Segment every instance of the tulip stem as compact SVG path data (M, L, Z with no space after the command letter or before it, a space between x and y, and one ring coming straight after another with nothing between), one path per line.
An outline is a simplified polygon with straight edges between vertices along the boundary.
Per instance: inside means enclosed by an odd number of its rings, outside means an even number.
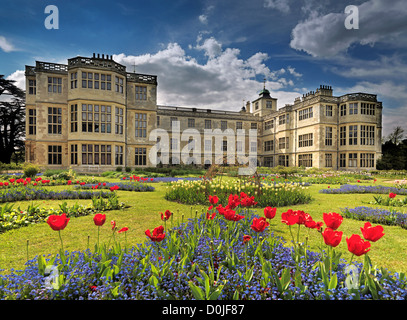
M58 230L59 236L61 243L62 253L64 251L62 238L61 235L61 230Z

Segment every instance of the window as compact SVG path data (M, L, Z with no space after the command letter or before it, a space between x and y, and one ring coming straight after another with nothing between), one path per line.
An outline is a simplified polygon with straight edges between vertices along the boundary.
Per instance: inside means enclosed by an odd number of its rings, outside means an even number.
M78 111L77 104L75 104L70 106L70 131L73 132L77 132L78 130Z
M221 124L221 130L223 130L223 131L227 129L227 121L223 121L222 119Z
M239 152L243 152L243 142L241 141L236 141L236 151Z
M71 72L71 76L70 81L71 85L71 89L73 89L77 88L77 72Z
M264 130L269 130L273 128L274 128L274 120L272 119L273 120L266 121L264 124Z
M325 167L332 167L333 165L332 158L333 160L332 155L333 154L325 154Z
M116 75L115 80L115 91L121 93L123 93L123 78L121 77L117 77Z
M253 152L257 152L257 141L251 141L250 144L250 151Z
M212 140L205 140L204 143L204 150L207 151L211 151L212 149Z
M361 103L361 114L368 115L375 115L375 104L363 103Z
M257 123L251 123L251 129L256 129L257 131Z
M36 135L36 109L28 109L28 134L31 135Z
M342 126L341 128L340 126L340 145L343 146L341 145L346 145L346 126Z
M175 138L171 138L170 141L170 149L173 150L178 150L178 140Z
M351 167L357 167L357 153L349 153L348 157L349 161L348 166Z
M138 138L146 138L147 124L147 114L145 113L136 113L135 116L135 137Z
M332 127L326 127L325 130L325 145L328 146L332 146L333 131Z
M349 106L349 115L358 114L358 103L350 103Z
M349 145L357 145L357 125L352 125L354 126L349 126Z
M74 144L70 145L70 157L71 165L77 165L78 163L78 146L77 144L73 145Z
M344 104L340 106L340 116L346 116L346 104Z
M205 129L211 129L211 120L205 120Z
M115 134L123 134L123 108L119 107L115 107Z
M299 166L308 167L312 167L312 154L300 154L302 155L298 155L298 164Z
M360 156L360 167L366 168L367 167L371 168L374 167L374 154L372 153L361 153Z
M99 145L87 144L83 144L82 147L82 164L86 165L111 165L111 145Z
M48 92L51 93L58 93L58 94L62 93L62 78L58 77L48 77Z
M146 148L135 148L135 165L138 166L144 166L148 163L146 161L147 159L147 155Z
M375 145L375 128L376 127L372 126L361 125L361 130L360 144L363 145Z
M172 127L175 126L174 122L178 121L177 117L170 117L170 128L174 128Z
M240 122L236 122L236 129L242 129L243 128L242 123L243 122L238 121Z
M82 104L82 132L111 133L111 106L100 105Z
M35 95L36 93L36 80L30 79L28 81L28 89L29 87L28 93L31 95Z
M223 140L222 143L222 151L226 152L227 150L227 140Z
M298 140L299 144L299 148L302 147L306 147L313 146L313 133L309 133L309 134L300 135Z
M120 146L116 145L115 148L115 165L123 165L123 146Z
M135 100L138 101L146 101L147 99L147 87L145 86L137 86L136 84L135 89Z
M109 74L103 74L88 72L82 72L82 88L96 89L107 90L111 90L111 75Z
M278 158L278 165L281 166L288 167L289 165L289 156L287 155L279 155Z
M49 107L48 110L48 134L62 134L62 108Z
M272 107L272 101L266 101L266 107L267 109L271 109Z
M328 117L332 117L333 115L333 106L331 105L326 105L325 115Z
M48 148L48 164L51 165L61 165L62 163L62 146L58 145L49 145Z
M288 124L289 124L289 114L287 114L279 116L279 125Z
M289 137L281 137L283 138L279 138L279 148L280 150L283 149L289 148Z
M304 110L299 110L299 114L298 112L299 117L299 121L304 120L310 118L314 117L313 116L313 107L309 107L311 108L302 109Z
M270 141L265 141L264 144L264 150L265 152L269 151L273 151L274 143L274 141L272 140L268 140Z
M340 154L339 165L341 168L345 168L346 166L346 154L344 153L342 153Z
M258 110L259 108L259 104L257 101L255 104L255 110Z
M195 119L193 118L188 118L188 128L194 128L195 126Z
M267 167L274 167L274 158L272 157L265 157L264 160L264 166Z
M103 90L111 90L111 75L109 74L100 74L100 89Z
M160 116L157 116L156 120L157 122L157 126L160 126Z

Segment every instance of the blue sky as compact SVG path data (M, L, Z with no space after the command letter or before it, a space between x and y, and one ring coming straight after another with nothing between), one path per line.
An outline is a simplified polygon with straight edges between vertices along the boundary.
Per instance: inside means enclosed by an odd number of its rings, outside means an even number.
M407 7L404 0L356 0L350 1L320 0L185 0L115 1L99 0L83 1L1 0L0 25L0 72L23 87L24 65L34 65L36 60L65 63L67 59L78 55L91 56L94 52L112 55L116 61L139 73L158 75L158 104L233 110L239 110L245 101L254 101L266 78L266 86L277 99L280 107L322 84L333 86L335 96L358 91L377 94L384 107L383 114L384 136L397 125L404 127L407 122ZM56 5L59 13L59 29L49 30L45 28L44 21L48 15L44 12L46 5ZM358 8L359 29L345 29L345 7L352 4Z

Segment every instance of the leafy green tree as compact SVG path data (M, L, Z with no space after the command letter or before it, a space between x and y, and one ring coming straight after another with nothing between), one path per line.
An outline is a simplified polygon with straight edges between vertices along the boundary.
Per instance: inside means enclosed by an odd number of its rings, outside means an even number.
M0 162L9 164L14 153L24 151L25 123L25 92L15 85L15 81L5 79L4 75L0 75Z

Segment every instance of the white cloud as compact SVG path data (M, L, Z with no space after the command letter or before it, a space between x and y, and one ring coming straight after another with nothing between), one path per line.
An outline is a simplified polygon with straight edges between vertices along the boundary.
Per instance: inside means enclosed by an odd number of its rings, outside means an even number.
M5 78L7 79L5 80L14 80L15 82L14 84L21 89L24 90L26 89L25 76L25 71L23 70L17 70Z
M198 17L198 18L200 22L206 25L208 22L208 16L204 14L203 14Z
M178 43L170 43L166 48L155 53L136 56L123 54L112 55L114 60L127 66L129 70L133 70L133 65L136 64L136 72L157 75L158 81L157 104L166 105L207 108L222 110L231 110L238 111L242 106L242 101L252 101L258 97L258 93L263 87L263 77L267 79L266 86L271 92L272 96L279 99L278 104L282 106L287 103L292 103L294 98L301 95L296 92L292 92L286 87L294 85L293 81L287 77L281 78L281 70L273 71L266 66L265 61L269 59L267 54L259 52L246 59L239 58L240 50L233 48L222 49L222 44L213 38L201 39L197 46L191 49L204 50L206 58L205 62L199 62L186 54L185 50Z
M15 51L16 49L4 36L0 36L0 47L4 52L8 52Z
M275 9L283 13L288 13L290 12L290 8L288 4L288 0L265 0L264 5L265 8Z
M345 52L352 46L356 44L373 46L377 43L383 43L391 47L404 47L407 43L406 33L400 31L405 29L405 23L407 15L407 8L404 0L369 0L358 6L359 18L359 29L346 30L344 22L347 16L344 12L332 13L321 15L315 12L306 20L298 23L292 31L292 39L290 43L291 47L297 50L302 50L315 57L331 57Z

